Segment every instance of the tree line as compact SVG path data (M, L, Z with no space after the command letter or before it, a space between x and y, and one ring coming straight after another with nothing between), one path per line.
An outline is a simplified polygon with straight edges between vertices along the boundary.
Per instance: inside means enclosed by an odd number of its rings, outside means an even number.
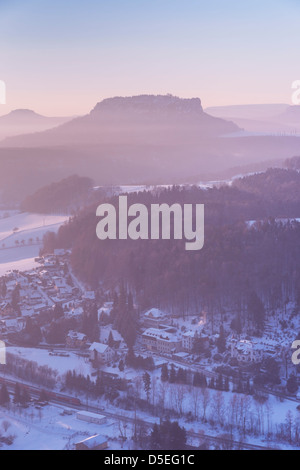
M131 292L141 309L155 305L173 312L189 312L205 308L211 316L223 307L234 307L240 314L239 321L242 325L247 322L253 324L253 328L260 329L264 326L261 320L265 309L275 309L284 305L287 299L294 300L300 303L300 248L299 244L300 224L292 220L281 220L300 218L300 175L297 171L274 169L264 173L240 179L231 186L203 190L197 187L186 188L176 187L150 192L128 194L128 204L143 203L148 207L154 203L194 203L205 203L205 246L200 252L185 252L183 241L177 240L111 240L99 241L96 236L96 207L92 206L74 216L69 223L60 228L52 247L72 248L71 261L72 267L79 277L95 288L101 283L105 286L119 286L122 279L126 292ZM127 315L127 319L134 323L134 316ZM116 197L109 201L116 204ZM44 250L49 250L46 242Z

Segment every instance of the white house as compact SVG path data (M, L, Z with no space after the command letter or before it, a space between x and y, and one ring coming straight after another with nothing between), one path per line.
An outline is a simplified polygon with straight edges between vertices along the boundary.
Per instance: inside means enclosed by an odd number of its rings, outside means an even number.
M115 354L112 348L111 348L106 344L105 344L94 342L90 347L89 349L91 362L93 362L99 365L102 364L106 364L112 360Z
M123 338L117 330L113 329L109 326L105 326L107 327L102 327L100 330L100 335L99 339L102 344L108 344L109 342L109 337L113 341L113 345L117 347L121 346L120 345L125 343Z
M101 314L104 313L109 316L113 307L113 302L105 302L102 307L98 309L98 318L100 321Z
M66 338L66 343L67 347L74 348L84 348L88 340L87 336L84 334L79 332L73 331L69 331L69 332Z
M203 344L203 349L207 349L209 345L209 339L207 335L205 335L201 334L202 327L197 329L185 332L182 336L182 346L185 351L189 351L190 352L194 350L194 347L196 339L200 339L202 346Z
M95 300L95 292L93 291L86 291L83 296L83 299L86 300Z
M230 344L231 350L231 357L236 358L240 362L246 363L253 362L261 362L264 357L264 349L263 345L259 343L255 343L248 340L240 340L232 339Z
M148 328L142 335L142 343L146 346L148 350L155 351L162 353L170 354L179 351L181 348L181 340L174 334L169 332L164 329Z
M143 318L143 322L146 327L157 327L161 324L169 324L169 319L166 313L163 312L157 308L153 308L144 313Z

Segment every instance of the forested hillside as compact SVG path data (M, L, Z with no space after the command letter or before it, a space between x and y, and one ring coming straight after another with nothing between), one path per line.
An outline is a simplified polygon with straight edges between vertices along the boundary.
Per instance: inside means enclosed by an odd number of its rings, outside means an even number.
M153 203L205 203L205 246L200 252L187 252L184 248L184 241L147 240L101 241L96 237L96 206L90 207L73 218L70 223L62 227L57 236L48 237L45 244L46 251L55 247L72 247L71 263L76 273L94 287L102 280L106 286L115 287L122 281L133 291L142 307L154 305L185 312L198 308L208 308L212 311L232 306L239 308L246 319L248 299L255 292L269 309L284 305L288 298L300 301L300 223L291 219L300 218L299 174L290 170L269 170L265 173L238 180L232 187L227 186L205 190L196 187L188 188L175 187L155 192L146 192L128 195L128 204L139 202L148 206ZM116 197L110 201L117 203Z
M92 181L90 178L73 175L58 182L45 186L38 190L33 194L27 197L21 204L21 209L27 212L65 214L69 213L84 206L87 202L92 185Z

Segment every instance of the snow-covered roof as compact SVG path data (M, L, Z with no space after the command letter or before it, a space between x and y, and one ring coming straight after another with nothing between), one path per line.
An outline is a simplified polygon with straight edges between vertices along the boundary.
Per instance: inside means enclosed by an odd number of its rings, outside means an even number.
M21 308L21 312L22 316L29 316L34 315L34 310L31 308Z
M179 358L187 358L189 355L189 353L183 352L178 352L173 355Z
M100 435L94 435L79 442L77 445L79 444L83 444L90 449L103 445L107 443L107 439L104 437Z
M195 331L189 330L191 331L188 331L182 334L184 335L181 336L186 337L190 337L194 338L195 336Z
M85 334L78 332L73 331L69 331L68 335L67 336L67 337L71 337L70 338L75 340L76 339L81 341L87 338Z
M83 296L84 299L91 300L95 300L95 292L93 291L86 291Z
M32 291L31 289L30 293L30 297L31 301L33 299L41 299L42 297L41 293L40 292Z
M4 319L6 327L15 327L19 326L19 324L18 319L6 319L5 321Z
M100 338L99 338L101 343L107 343L111 332L112 335L114 341L124 341L122 337L118 331L108 327L106 328L104 327L100 329Z
M62 256L66 254L66 250L64 249L54 249L54 255L57 256Z
M0 309L4 309L10 306L10 304L9 303L4 301L5 302L0 303Z
M261 339L257 339L253 341L252 341L245 339L235 340L237 339L232 339L231 342L236 345L235 346L238 350L245 353L251 351L249 350L258 351L264 351L266 352L268 350L272 352L273 350L274 352L282 346L278 343L272 340L264 338Z
M167 332L164 330L153 328L149 328L144 332L142 336L147 337L152 337L158 339L160 339L166 341L179 341L179 339L173 334L171 334Z
M43 309L47 308L47 305L45 303L41 303L33 306L34 311L42 310Z
M68 312L70 316L71 315L75 316L79 315L82 315L84 311L82 307L78 306L80 307L73 308Z
M106 344L94 342L90 347L89 350L92 351L96 351L101 354L102 354L110 347Z
M153 308L144 313L144 317L149 318L156 318L154 319L165 318L166 316L166 314L157 308Z
M112 308L108 307L101 307L103 308L99 308L98 310L98 314L99 320L102 313L103 313L109 316L111 312Z

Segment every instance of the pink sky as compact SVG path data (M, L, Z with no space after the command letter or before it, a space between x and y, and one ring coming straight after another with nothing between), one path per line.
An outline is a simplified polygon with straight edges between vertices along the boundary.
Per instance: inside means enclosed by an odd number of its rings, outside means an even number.
M88 0L84 3L74 0L71 11L68 2L28 0L2 0L0 4L0 43L1 47L0 80L5 80L7 87L7 105L0 105L0 116L15 108L29 108L46 115L76 115L88 113L98 101L111 96L127 96L141 94L164 94L169 93L182 97L200 97L204 108L209 106L252 103L291 103L291 83L300 78L296 46L299 42L299 3L292 0L246 0L242 2L235 0L213 0L209 3L203 0L189 0L188 4L179 0L126 1L116 0Z

